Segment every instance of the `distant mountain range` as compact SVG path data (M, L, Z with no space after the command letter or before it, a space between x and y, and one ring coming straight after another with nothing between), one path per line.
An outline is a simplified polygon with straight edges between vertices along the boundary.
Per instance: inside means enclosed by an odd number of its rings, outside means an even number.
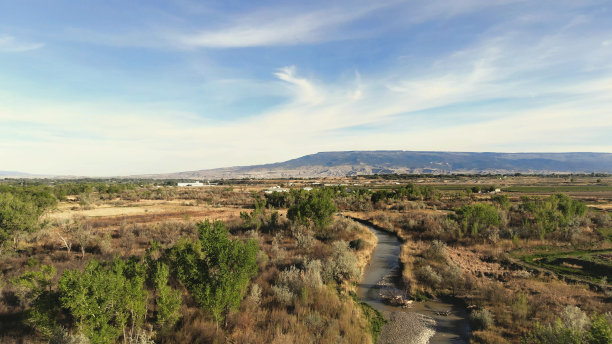
M32 175L26 173L14 171L0 171L0 177L5 178L25 177L28 177Z
M475 174L498 173L535 173L540 174L563 173L612 173L612 153L590 153L586 152L568 153L496 153L404 151L341 151L339 152L321 152L282 162L262 165L232 167L165 174L145 175L137 176L150 178L201 179L258 178L324 177L398 173L419 174L425 173L438 174L466 173Z

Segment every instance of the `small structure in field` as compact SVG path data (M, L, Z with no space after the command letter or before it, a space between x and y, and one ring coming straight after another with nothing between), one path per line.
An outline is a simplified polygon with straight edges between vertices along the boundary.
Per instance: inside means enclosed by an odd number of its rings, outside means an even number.
M204 185L203 183L199 182L194 182L180 183L180 182L176 184L178 185L176 186L181 187L203 187Z
M264 191L264 193L269 194L277 192L288 192L289 190L290 189L282 188L279 186L274 186Z

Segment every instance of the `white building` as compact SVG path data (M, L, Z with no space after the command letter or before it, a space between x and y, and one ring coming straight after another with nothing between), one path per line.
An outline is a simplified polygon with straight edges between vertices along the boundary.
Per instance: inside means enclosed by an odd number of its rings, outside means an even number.
M203 187L204 185L203 183L199 182L190 182L186 183L178 183L177 186L180 187Z
M274 186L264 191L264 193L269 194L276 192L288 192L289 190L290 189L282 188L279 186Z

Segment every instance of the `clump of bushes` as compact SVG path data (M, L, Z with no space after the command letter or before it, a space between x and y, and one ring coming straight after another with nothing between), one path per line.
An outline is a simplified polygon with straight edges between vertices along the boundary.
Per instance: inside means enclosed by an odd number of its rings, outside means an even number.
M595 314L589 317L581 310L577 307L573 306L567 306L560 317L553 324L544 325L537 323L533 331L527 336L522 339L522 343L529 344L578 343L599 344L607 344L612 343L612 313L600 314Z
M475 310L470 314L469 318L471 326L475 330L485 330L493 326L494 322L494 318L492 314L489 310L485 309L478 309L480 310Z

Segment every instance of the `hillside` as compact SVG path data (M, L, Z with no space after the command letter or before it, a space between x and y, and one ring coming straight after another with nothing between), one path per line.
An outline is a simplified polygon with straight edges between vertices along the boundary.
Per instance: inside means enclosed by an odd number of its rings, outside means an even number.
M495 153L402 151L344 151L342 152L321 152L282 162L262 165L244 166L163 174L140 176L158 178L204 178L208 179L231 178L325 177L370 174L407 173L427 173L440 174L463 173L539 173L543 174L558 173L590 173L595 172L612 173L612 153L606 153Z

